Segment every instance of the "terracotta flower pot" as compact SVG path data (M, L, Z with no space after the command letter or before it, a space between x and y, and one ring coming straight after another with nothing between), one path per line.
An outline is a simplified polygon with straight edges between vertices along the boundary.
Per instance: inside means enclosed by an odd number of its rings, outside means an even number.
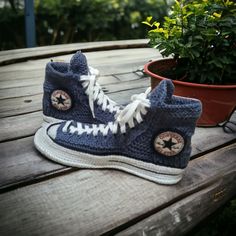
M214 85L200 84L187 82L176 80L172 80L175 86L175 94L180 96L196 98L201 100L203 106L203 110L202 114L197 123L197 125L202 126L214 126L225 121L229 119L232 113L236 107L236 85ZM162 80L168 78L160 75L164 73L163 72L176 65L175 61L172 59L163 59L161 60L155 61L147 63L144 68L145 73L151 77L151 87L153 88Z

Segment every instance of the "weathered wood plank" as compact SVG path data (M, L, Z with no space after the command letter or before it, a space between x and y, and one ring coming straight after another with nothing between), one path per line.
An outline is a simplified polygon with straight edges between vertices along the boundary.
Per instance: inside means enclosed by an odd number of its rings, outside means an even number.
M43 85L44 78L40 77L42 78L38 78L23 80L15 80L14 82L10 83L6 81L5 81L1 83L0 81L0 100L5 99L20 97L24 97L25 96L41 94L43 91ZM118 79L113 76L100 76L98 80L99 84L103 86L105 85L112 84L119 82L120 82Z
M231 133L228 133L224 132L223 128L219 127L215 127L203 128L199 127L195 133L192 139L192 149L193 147L192 154L194 155L198 153L200 153L207 150L212 149L230 141L235 140L236 140L236 134L235 132ZM236 112L234 115L235 119L236 117Z
M42 120L42 115L41 111L10 117L0 119L0 141L4 141L29 136L34 134L36 130L40 127ZM193 145L192 155L194 155L207 151L225 143L235 139L236 135L235 133L228 134L223 132L222 128L198 128L194 136L192 141ZM134 85L130 86L131 90L121 91L122 87L119 87L119 85L110 84L112 89L114 90L109 96L120 103L126 103L130 100L130 95L136 93L144 92L146 90L143 87L142 81L147 81L141 79L140 81L136 80L131 82L141 82L141 88L133 89ZM23 161L21 158L25 156L23 155L20 157L16 154L15 160L13 161L13 165L15 169L15 173L19 171L17 165L18 167L19 162ZM2 182L3 186L7 181L18 182L22 179L15 179L10 177ZM8 148L9 150L12 148L12 144L10 141L8 145L4 146L3 150ZM35 108L35 102L33 102L34 105L27 107L27 111L33 108ZM41 96L38 103L39 109L41 109ZM19 111L22 112L22 106L20 110L18 105L14 104L13 108L14 107L18 107ZM43 173L41 173L36 172L32 175L37 176ZM130 82L122 82L121 85L123 84L130 85ZM4 164L3 162L2 168L8 172L8 169L3 168ZM28 143L26 144L22 141L22 145L29 145ZM114 92L116 88L120 92ZM27 173L27 167L23 172ZM6 156L9 151L5 151ZM213 142L209 142L210 139ZM13 110L15 113L17 111ZM24 154L27 156L27 153ZM234 115L236 116L236 112Z
M33 135L35 131L39 128L42 120L42 112L40 111L32 112L25 114L9 117L7 117L0 119L0 141L1 141ZM192 151L192 155L209 150L232 140L236 138L236 133L225 133L222 128L218 127L211 128L197 128L192 140L192 145L193 149ZM122 92L114 93L110 93L109 96L120 104L124 104L130 101L130 96L133 94L143 92L145 91L145 88L138 88L135 90L127 90ZM236 111L230 120L236 120ZM7 112L11 112L8 109ZM20 113L23 110L19 110ZM15 113L18 112L14 110ZM41 109L41 106L38 108Z
M220 128L197 128L196 133L193 138L193 146L192 155L199 155L222 145L226 146L212 153L197 158L191 161L184 178L179 185L170 187L158 185L128 174L117 171L105 170L79 170L54 163L41 156L33 147L33 134L42 122L42 115L41 111L42 86L45 65L49 59L34 60L0 67L0 116L7 117L0 119L0 158L0 189L6 192L0 196L0 235L33 235L97 235L103 233L113 234L118 232L122 235L129 234L133 235L154 234L164 231L164 235L172 235L184 232L199 222L199 216L205 216L214 210L236 193L236 187L233 183L236 179L236 143L228 147L226 143L236 139L236 133L227 134ZM120 103L128 103L131 94L143 92L148 85L148 79L139 79L139 75L132 73L143 66L148 60L157 58L161 55L155 50L148 48L140 48L124 50L113 50L96 53L86 53L90 65L99 69L102 75L99 81L112 99ZM36 55L34 49L17 56L17 60L26 60L30 55L38 57L48 57L51 52L54 56L64 53L58 49L50 47L53 51L49 50ZM71 51L69 44L65 54L74 53L75 48ZM62 59L70 60L71 55L62 55ZM161 218L165 221L163 225L157 225ZM4 51L0 56L0 64L2 55L8 57ZM55 177L59 173L65 173L60 177ZM44 181L36 184L35 180ZM18 186L22 188L11 191ZM206 205L209 210L205 213ZM8 62L3 63L13 62L11 58ZM46 181L46 176L51 179ZM184 219L184 215L190 216ZM222 186L227 186L226 190Z
M13 90L8 90L9 92L13 91L14 93L14 89L15 89L33 86L32 87L39 85L37 86L43 87L44 75L40 75L42 76L31 78L33 77L27 78L20 78L13 80L6 80L0 81L0 95L2 100L5 97L10 97L10 95L6 95L9 93L3 92L8 89L12 89ZM100 85L104 85L113 83L120 82L116 77L107 75L109 76L100 76L98 77L98 81Z
M41 111L37 111L39 112L34 112L22 115L14 116L0 119L0 142L2 142L8 140L17 139L33 135L36 131L41 125L43 120L42 113ZM9 143L10 147L13 143ZM8 152L4 153L7 154L7 153Z
M89 51L96 51L116 49L127 48L132 48L147 47L148 40L144 39L139 39L135 40L131 40L109 41L99 42L79 43L69 44L57 45L38 47L26 49L7 50L0 52L0 65L12 63L19 61L25 61L29 59L43 58L51 56L66 54L73 53L78 50Z
M61 165L47 160L38 152L37 152L33 146L33 136L24 138L0 144L1 148L1 156L0 161L1 171L0 180L1 186L5 184L5 187L10 187L16 180L19 185L25 181L29 182L29 181L38 179L38 178L42 179L45 175L53 175L56 171L57 173L62 170L65 172L72 168L66 167Z
M129 73L114 75L115 77L121 81L126 82L124 81L138 80L136 79L147 78L149 81L149 77L142 73L143 72L138 71L138 72ZM143 70L143 65L142 68ZM141 71L141 68L140 69Z
M134 79L132 77L132 73L129 74L127 74L131 79L130 81L125 82L115 83L103 86L104 90L107 91L107 94L115 93L119 92L126 91L129 96L130 97L133 93L133 89L141 89L142 92L144 92L146 88L148 88L150 85L149 79L148 78L142 79L131 80ZM127 102L126 103L130 102L130 99L129 99L125 101Z
M119 80L113 76L109 76L110 75L106 76L99 76L98 79L98 83L103 87L105 85L107 85L117 83L119 82Z
M159 52L157 50L150 48L137 48L139 49L116 50L96 52L90 52L85 54L88 60L89 65L96 67L100 66L105 69L111 65L115 65L122 64L125 66L126 63L131 62L135 63L138 62L142 62L143 64L152 59L156 59L161 57ZM43 59L37 60L33 60L21 63L16 63L11 65L1 66L0 69L0 81L5 80L13 79L20 78L22 79L22 75L25 75L26 77L38 75L39 72L44 70L46 63L50 61L51 59L56 60L63 60L69 62L73 54L68 55L63 55L59 57L54 57ZM131 67L129 71L132 71L132 67Z
M20 98L24 95L34 95L39 94L42 90L41 86L44 80L44 73L45 64L50 60L46 59L42 60L31 61L23 63L19 63L11 65L0 67L0 99L15 97L19 95ZM116 75L119 80L124 81L130 80L134 77L138 77L138 74L128 75L123 73L129 73L135 71L144 65L150 58L154 58L159 57L159 53L155 50L148 48L145 49L139 49L119 50L104 52L97 54L91 53L87 53L88 60L100 70L102 77L106 76L110 76L112 74L119 74ZM122 56L122 62L120 59ZM70 55L68 59L72 56Z
M88 61L89 65L94 66L108 66L111 64L124 64L127 62L138 61L142 61L146 62L152 59L159 58L161 57L160 53L156 50L152 48L139 48L137 49L130 49L122 50L124 49L96 52L91 52L85 53ZM18 74L15 74L16 78L21 75L22 72L26 73L30 73L34 74L34 71L38 72L45 68L46 63L52 60L69 62L73 54L63 55L59 57L49 57L45 59L41 59L28 61L0 67L0 76L1 74L0 80L7 79L6 74L11 73L18 72Z
M0 106L0 110L1 112L0 117L2 117L0 120L0 141L3 141L11 139L15 139L27 136L33 135L40 126L42 122L42 111L36 111L42 109L41 101L42 97L42 94L40 94L39 97L32 96L24 97L23 100L19 101L19 98L14 98L15 103L11 105L7 99L9 106L5 105L7 109L3 110L2 107L5 103L6 99ZM137 88L135 89L127 83L125 86L123 82L122 85L115 84L115 85L111 84L108 88L109 93L109 97L121 104L125 102L126 103L130 101L130 97L132 94L139 93L145 91L144 84L148 81L138 81L137 85L136 83ZM13 114L15 116L5 117L5 119L3 115L8 116ZM33 103L33 105L27 105L29 104ZM32 97L35 99L33 102ZM125 91L121 91L122 88ZM16 116L15 114L20 114ZM104 89L106 90L106 86ZM115 91L118 90L118 92Z
M44 79L44 73L40 73L42 74L39 76L34 76L30 75L30 77L26 78L28 77L24 74L26 73L21 73L23 74L22 78L12 79L10 79L14 77L12 76L7 77L10 78L5 80L0 80L0 85L1 93L6 89L12 88L27 87L31 86L40 85L42 86Z
M224 201L234 194L236 194L236 185L233 184L236 178L236 144L233 145L226 147L191 161L183 180L178 184L174 186L162 186L119 171L97 170L83 170L63 176L5 193L0 195L0 219L1 223L0 228L0 233L2 236L9 235L27 236L32 234L37 235L91 235L98 235L109 232L119 232L123 225L126 227L130 224L134 224L141 220L158 213L163 207L170 207L179 201L184 200L191 202L188 197L194 197L195 193L202 191L204 199L210 195L204 193L204 189L211 188L212 193L215 197L221 190L225 182L231 188L225 190L221 201L215 201L214 205L214 209L220 206L222 201ZM201 195L195 195L200 202Z
M36 95L32 95L21 97L6 99L2 100L0 104L0 118L18 115L27 113L32 112L38 111L42 109L42 94L38 94Z
M38 158L39 153L35 153L33 145L32 137L0 143L1 157L0 162L0 167L2 174L0 177L0 188L3 189L11 185L16 185L24 181L28 181L36 178L40 178L46 175L50 175L45 167L49 162L50 168L50 173L53 169L53 173L61 170L56 164L53 168L52 162L45 158ZM3 141L19 138L26 137L34 134L36 130L40 127L42 120L42 112L36 112L14 117L6 118L0 120L0 131L1 135L0 140ZM219 146L231 141L236 140L236 137L234 133L224 133L222 128L212 128L208 129L204 128L197 128L194 136L192 142L193 147L191 157L201 153L206 152ZM29 166L33 168L35 162L37 162L37 168L29 169ZM7 167L5 162L1 160L8 160L9 165ZM8 155L11 153L16 153L9 159ZM213 142L209 142L209 140L213 140ZM27 145L28 149L24 149ZM19 154L18 150L22 150ZM45 169L45 172L41 171Z
M15 98L31 96L36 95L42 94L43 90L42 84L38 84L40 85L22 86L24 87L19 86L19 87L10 88L0 89L0 100L3 101L5 100L3 99L8 99Z
M17 89L19 97L15 97L14 88L9 95L14 96L14 98L2 99L0 105L0 118L12 116L38 111L42 109L42 93L39 93L41 89L41 86L36 86L35 91L36 95L32 90L32 87L23 87ZM133 81L115 85L109 85L105 86L105 90L108 91L109 97L119 103L122 104L126 103L130 101L130 96L135 93L139 93L145 91L145 89L148 85L148 80L138 81L139 82ZM8 96L3 90L1 97ZM111 92L109 92L109 87L111 87ZM26 96L20 96L24 94L24 92ZM122 91L119 90L122 89Z
M217 182L211 183L201 190L177 202L149 217L121 232L117 234L117 236L130 235L136 236L151 235L169 236L182 235L189 231L208 216L212 214L218 208L224 204L234 196L236 192L236 186L232 183L236 182L235 171L228 173L220 178Z
M45 70L45 65L41 68L33 68L29 71L25 70L19 71L14 71L10 70L13 68L9 68L9 70L2 72L1 69L4 67L0 67L0 84L0 88L7 88L14 87L15 83L17 86L17 82L20 86L22 84L20 83L21 81L23 85L21 86L33 85L37 83L38 79L41 82L44 78Z
M127 78L125 82L120 82L119 77L117 78L113 76L102 76L102 77L98 79L99 84L102 85L107 92L117 92L123 90L141 87L145 87L150 86L149 78L143 79L145 78L141 79L138 75L131 73L127 73L129 74L122 74L122 76L126 75ZM12 98L22 97L35 95L44 93L43 92L43 90L42 79L41 82L36 85L30 85L25 86L25 84L19 86L19 85L12 88L8 88L0 89L0 100ZM13 82L11 86L14 84ZM4 105L4 101L2 101L3 103Z

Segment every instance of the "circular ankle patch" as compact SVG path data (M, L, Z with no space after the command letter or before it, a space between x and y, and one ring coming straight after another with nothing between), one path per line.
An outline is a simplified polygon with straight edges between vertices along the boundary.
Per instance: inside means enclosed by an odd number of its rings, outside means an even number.
M71 98L65 91L61 90L55 90L51 95L51 100L52 106L59 110L65 111L71 108L72 104L72 102Z
M155 150L163 155L168 156L174 156L181 152L184 146L184 138L179 134L175 132L169 131L165 131L167 132L163 132L157 135L154 141L154 146Z

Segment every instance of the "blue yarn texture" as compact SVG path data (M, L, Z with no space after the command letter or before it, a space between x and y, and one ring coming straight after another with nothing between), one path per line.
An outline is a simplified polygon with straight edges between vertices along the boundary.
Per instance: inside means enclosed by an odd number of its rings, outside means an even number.
M62 129L66 122L62 122L57 130L57 134L54 142L64 147L82 152L98 155L120 155L158 165L182 169L186 167L190 158L191 148L191 138L194 132L197 119L199 118L202 109L201 102L195 99L189 99L172 95L174 91L174 86L171 80L163 80L148 96L151 106L147 110L147 114L142 116L144 120L140 123L136 123L135 128L129 128L127 124L126 134L119 132L113 135L111 131L105 136L99 132L97 136L84 133L80 135L76 132L72 134L68 132L63 132ZM181 152L173 156L165 156L155 150L154 145L154 140L161 132L171 131L180 134L184 141L184 146ZM57 124L52 124L50 127Z
M81 52L77 52L71 59L70 63L60 62L51 62L47 63L46 68L45 79L43 87L44 91L43 100L43 113L44 115L63 120L73 120L81 122L92 123L106 123L114 120L115 111L112 113L107 110L103 111L99 105L95 101L94 106L94 110L95 118L93 118L91 110L89 106L88 96L87 96L83 87L80 80L80 75L88 75L89 70L86 57ZM65 111L59 110L54 107L51 102L51 96L54 90L63 90L70 96L72 100L72 104L71 108Z

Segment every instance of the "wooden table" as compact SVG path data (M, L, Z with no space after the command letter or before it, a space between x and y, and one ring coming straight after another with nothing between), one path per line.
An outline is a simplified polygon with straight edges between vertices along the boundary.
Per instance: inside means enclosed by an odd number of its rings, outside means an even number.
M179 184L172 186L162 186L123 172L115 170L99 170L79 169L67 167L51 162L36 151L33 145L33 137L36 130L40 127L42 120L42 85L44 78L45 63L59 55L63 59L68 60L77 49L84 49L90 65L100 70L101 74L99 82L110 97L119 103L127 103L131 95L142 92L149 86L149 79L143 75L140 71L145 63L161 56L157 51L146 47L146 40L124 41L65 45L0 52L0 142L0 235L30 236L35 235L98 235L102 234L111 235L178 235L189 230L236 194L236 133L225 133L222 128L197 128L192 141L192 158L183 179Z

